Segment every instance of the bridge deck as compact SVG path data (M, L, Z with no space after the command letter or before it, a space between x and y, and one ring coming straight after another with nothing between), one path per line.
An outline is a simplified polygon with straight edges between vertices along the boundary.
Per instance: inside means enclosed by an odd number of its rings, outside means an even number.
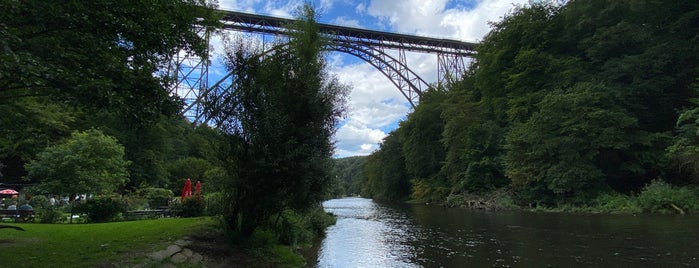
M413 51L440 53L467 56L474 54L477 43L472 43L454 40L386 32L341 26L319 23L320 31L330 37L333 42L347 42L360 43L369 46L377 46L396 49L403 49ZM225 11L221 10L224 14L223 18L224 28L237 30L275 34L283 34L285 25L295 22L297 20L231 11Z

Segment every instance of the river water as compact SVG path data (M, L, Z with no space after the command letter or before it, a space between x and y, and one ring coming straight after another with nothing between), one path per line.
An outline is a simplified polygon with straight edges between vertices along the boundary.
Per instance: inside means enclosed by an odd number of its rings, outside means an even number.
M699 215L623 215L593 214L541 213L515 211L499 212L489 212L424 205L404 204L382 204L363 198L331 199L323 203L325 210L337 216L337 223L327 229L325 237L316 246L308 258L317 260L309 265L317 267L699 267Z

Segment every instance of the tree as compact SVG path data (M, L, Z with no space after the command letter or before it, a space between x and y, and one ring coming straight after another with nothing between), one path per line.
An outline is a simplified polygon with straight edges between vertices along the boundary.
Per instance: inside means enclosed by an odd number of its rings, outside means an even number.
M410 194L411 186L409 178L406 172L406 163L401 142L400 137L397 131L393 131L382 140L381 148L368 157L364 166L362 181L362 195L369 196L379 200L401 201L407 199Z
M7 164L0 176L4 183L19 183L22 177L27 176L23 165L28 162L48 146L70 135L72 125L76 119L77 113L69 107L60 103L53 102L43 98L26 98L3 105L0 101L0 122L0 163Z
M335 149L331 140L336 122L342 111L341 102L344 98L346 88L326 73L321 51L323 42L318 32L315 11L306 5L301 12L301 21L299 25L292 25L291 34L286 51L278 51L262 58L242 50L232 51L229 56L229 70L234 72L236 78L228 95L218 98L221 102L209 107L216 124L229 135L232 153L223 152L234 159L226 168L231 176L225 187L230 203L225 218L230 229L239 231L243 236L249 236L266 219L287 209L301 210L319 204L330 184L331 155Z
M196 33L193 26L211 27L218 23L212 7L202 0L106 1L75 1L10 0L1 2L0 7L4 11L0 16L0 61L0 100L5 101L32 96L48 96L80 106L118 111L136 121L143 121L161 113L173 114L179 111L179 102L167 92L165 85L169 83L167 75L152 75L165 67L171 58L182 49L189 53L195 53L204 57L208 45L203 38Z
M581 83L565 92L551 92L537 105L538 111L525 123L515 125L507 136L508 151L506 157L506 171L515 186L530 186L540 184L551 193L563 199L569 197L576 197L602 189L606 177L604 163L607 151L626 150L635 142L628 138L638 122L619 106L606 87L587 83Z
M130 163L124 159L124 149L115 138L104 135L101 131L94 129L81 132L76 131L65 142L49 147L38 155L36 160L33 160L26 165L30 177L39 181L38 190L45 193L72 194L88 193L103 194L112 192L125 183L128 179L127 167Z

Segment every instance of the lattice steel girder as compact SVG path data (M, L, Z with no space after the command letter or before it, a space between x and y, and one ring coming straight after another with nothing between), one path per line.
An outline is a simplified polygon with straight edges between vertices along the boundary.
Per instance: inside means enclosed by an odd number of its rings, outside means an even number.
M385 32L326 24L318 23L320 32L333 41L337 40L344 41L352 40L354 42L366 46L371 46L410 51L433 53L441 53L459 55L463 57L472 56L475 52L476 43L472 43L446 39ZM222 20L224 29L230 29L242 31L267 33L272 34L285 34L285 26L298 20L245 13L229 11L220 11L225 14Z
M183 51L179 51L173 58L167 69L167 75L174 81L170 86L170 94L176 95L182 98L186 104L182 112L185 117L194 118L203 112L200 105L195 105L202 99L201 91L208 89L208 60L197 55L188 54ZM195 32L209 42L210 38L210 32L204 27L195 26Z
M464 58L456 55L448 54L443 54L441 53L437 55L438 59L438 80L439 85L445 85L459 79L459 75L463 74L466 70L466 66L464 60Z

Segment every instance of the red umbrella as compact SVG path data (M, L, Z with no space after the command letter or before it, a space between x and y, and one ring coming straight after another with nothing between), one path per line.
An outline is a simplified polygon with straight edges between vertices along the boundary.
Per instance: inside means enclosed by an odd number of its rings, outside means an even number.
M0 190L0 194L5 195L15 195L19 193L18 191L11 189L7 188L9 189L6 189Z
M186 197L190 197L192 194L191 180L189 178L187 179L186 179L184 187L183 186L182 197L180 198L185 199Z

